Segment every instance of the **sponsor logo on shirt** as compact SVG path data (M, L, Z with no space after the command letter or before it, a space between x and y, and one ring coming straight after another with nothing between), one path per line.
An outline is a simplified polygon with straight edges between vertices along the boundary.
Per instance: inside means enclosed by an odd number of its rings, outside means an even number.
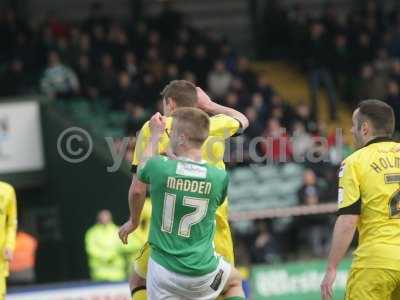
M338 191L338 202L339 206L342 204L343 200L343 195L344 191L343 188L339 188Z
M178 162L176 170L176 174L179 175L191 177L200 178L206 178L207 174L207 168L203 166L198 165L184 162Z

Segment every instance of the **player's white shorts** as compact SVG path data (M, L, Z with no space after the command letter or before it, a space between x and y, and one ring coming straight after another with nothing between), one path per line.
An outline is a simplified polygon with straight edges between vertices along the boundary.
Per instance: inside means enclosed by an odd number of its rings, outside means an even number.
M226 284L232 269L231 265L221 258L218 267L214 272L198 277L188 276L171 272L156 262L150 257L146 282L148 299L153 300L214 300L221 294Z

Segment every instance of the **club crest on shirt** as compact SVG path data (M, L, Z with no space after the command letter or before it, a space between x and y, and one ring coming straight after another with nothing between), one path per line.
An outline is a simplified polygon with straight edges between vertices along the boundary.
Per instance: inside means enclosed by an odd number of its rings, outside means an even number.
M342 163L339 169L338 176L340 179L343 175L345 167L345 163Z

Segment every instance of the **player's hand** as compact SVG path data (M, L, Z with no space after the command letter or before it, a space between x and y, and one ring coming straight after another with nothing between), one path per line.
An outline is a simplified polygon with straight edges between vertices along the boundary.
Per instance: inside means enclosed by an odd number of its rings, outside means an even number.
M336 278L336 269L328 269L326 272L325 276L321 284L321 296L323 300L331 300L333 296L333 289L332 291L333 284Z
M149 125L151 130L152 135L162 135L166 128L166 117L157 112L156 114L155 114L151 117Z
M214 103L211 99L204 91L204 90L199 87L196 87L197 95L198 99L197 104L198 108L206 112L211 109L211 107Z
M4 251L4 259L9 262L13 259L13 251L11 249L7 248L5 248Z
M170 158L176 160L177 158L177 157L174 152L173 152L171 148L167 148L166 152L164 153Z
M119 232L119 237L124 245L128 243L128 238L129 234L133 232L137 227L137 224L136 227L130 219L129 221L128 221L120 227Z

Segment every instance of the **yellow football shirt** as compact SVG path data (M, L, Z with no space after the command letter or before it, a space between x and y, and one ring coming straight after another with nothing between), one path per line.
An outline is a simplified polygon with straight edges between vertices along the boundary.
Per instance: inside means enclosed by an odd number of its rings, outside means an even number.
M213 116L210 119L210 130L208 139L205 142L202 148L202 159L215 166L221 168L226 168L223 160L225 148L225 140L230 137L236 134L240 128L240 123L235 119L222 114ZM149 124L147 121L143 126L139 134L136 144L132 162L133 170L139 164L142 154L149 142L151 134ZM172 123L172 117L167 117L166 131L160 139L158 153L162 153L166 152L169 146L169 134Z
M400 270L400 144L392 141L387 138L378 138L370 141L367 145L355 152L343 161L339 173L339 189L338 194L339 214L358 214L360 218L357 227L359 234L359 244L354 253L353 268L374 268Z
M17 220L16 197L14 189L12 186L4 182L0 181L0 254L0 278L8 276L9 272L8 267L8 262L5 261L3 253L5 248L9 249L14 250L16 238Z

